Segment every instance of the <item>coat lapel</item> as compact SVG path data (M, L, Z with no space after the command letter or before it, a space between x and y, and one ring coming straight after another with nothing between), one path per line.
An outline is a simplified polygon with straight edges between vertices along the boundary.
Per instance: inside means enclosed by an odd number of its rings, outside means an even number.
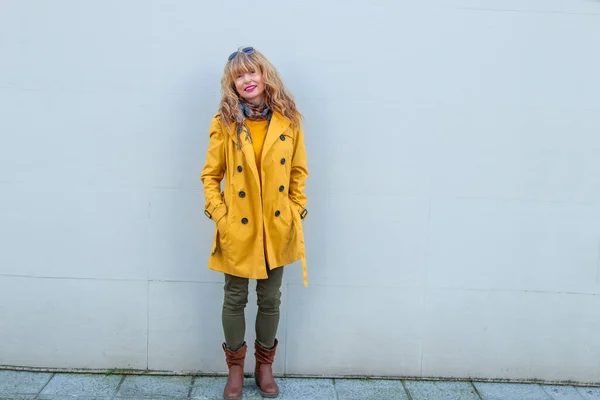
M290 121L278 112L273 112L263 147L261 158L261 165L264 165L264 158L267 153L272 145L279 139L281 134L287 129L290 124Z
M260 180L258 171L254 152L253 145L244 138L245 134L243 133L241 138L242 144L241 150L244 155L246 162L250 169L259 187L260 185ZM231 139L234 143L234 149L237 145L236 128L236 123L231 123L227 128L228 133Z
M290 121L278 112L274 112L271 119L263 147L261 158L261 165L264 165L264 158L272 145L278 140L280 140L280 135L287 129L290 124ZM242 136L242 146L241 150L243 153L247 163L250 168L257 183L260 183L260 176L257 168L253 145L247 141ZM236 134L236 123L232 123L227 128L228 134L234 142L234 146L237 141Z

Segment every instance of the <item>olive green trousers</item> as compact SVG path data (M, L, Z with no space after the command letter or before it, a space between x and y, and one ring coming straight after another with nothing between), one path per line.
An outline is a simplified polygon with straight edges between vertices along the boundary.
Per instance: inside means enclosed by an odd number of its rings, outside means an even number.
M255 323L256 339L259 345L270 350L274 345L280 317L281 291L283 272L283 266L268 271L268 278L257 280L256 289L258 310ZM225 274L224 297L222 312L222 322L226 345L229 350L236 351L245 344L245 332L246 328L245 315L245 309L248 299L248 293L249 279Z

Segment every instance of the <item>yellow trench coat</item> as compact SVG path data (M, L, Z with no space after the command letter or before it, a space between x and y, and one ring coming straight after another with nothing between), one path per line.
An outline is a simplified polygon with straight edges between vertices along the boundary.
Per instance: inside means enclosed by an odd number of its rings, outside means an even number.
M289 120L279 113L273 112L262 151L260 176L257 167L253 145L245 139L245 133L241 134L242 147L239 151L236 146L236 124L225 125L217 115L212 120L209 131L209 141L205 165L201 177L204 187L205 203L205 214L217 223L208 264L210 269L236 276L255 279L267 279L267 264L270 269L281 267L301 259L305 286L307 286L307 278L303 229L301 220L307 215L306 207L305 182L308 175L303 132L301 128L293 129ZM225 176L224 192L221 192L220 183Z

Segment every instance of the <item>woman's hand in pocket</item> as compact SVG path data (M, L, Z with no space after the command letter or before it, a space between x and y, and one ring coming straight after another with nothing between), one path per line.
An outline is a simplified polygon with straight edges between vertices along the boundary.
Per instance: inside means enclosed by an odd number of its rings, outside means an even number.
M227 214L225 214L217 223L217 228L221 237L222 237L225 235L227 223Z

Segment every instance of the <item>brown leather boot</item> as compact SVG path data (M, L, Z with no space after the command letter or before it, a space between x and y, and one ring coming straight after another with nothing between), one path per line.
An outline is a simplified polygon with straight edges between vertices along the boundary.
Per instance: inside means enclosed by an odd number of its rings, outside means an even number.
M272 368L278 342L276 338L273 349L266 349L259 345L258 342L255 342L255 356L256 360L255 373L255 381L259 389L262 396L268 398L276 398L279 394L279 388L273 377Z
M238 351L234 352L228 349L225 343L223 343L223 349L225 353L228 367L228 377L226 385L224 389L224 400L238 400L242 398L242 390L244 379L244 364L247 348L246 342Z

